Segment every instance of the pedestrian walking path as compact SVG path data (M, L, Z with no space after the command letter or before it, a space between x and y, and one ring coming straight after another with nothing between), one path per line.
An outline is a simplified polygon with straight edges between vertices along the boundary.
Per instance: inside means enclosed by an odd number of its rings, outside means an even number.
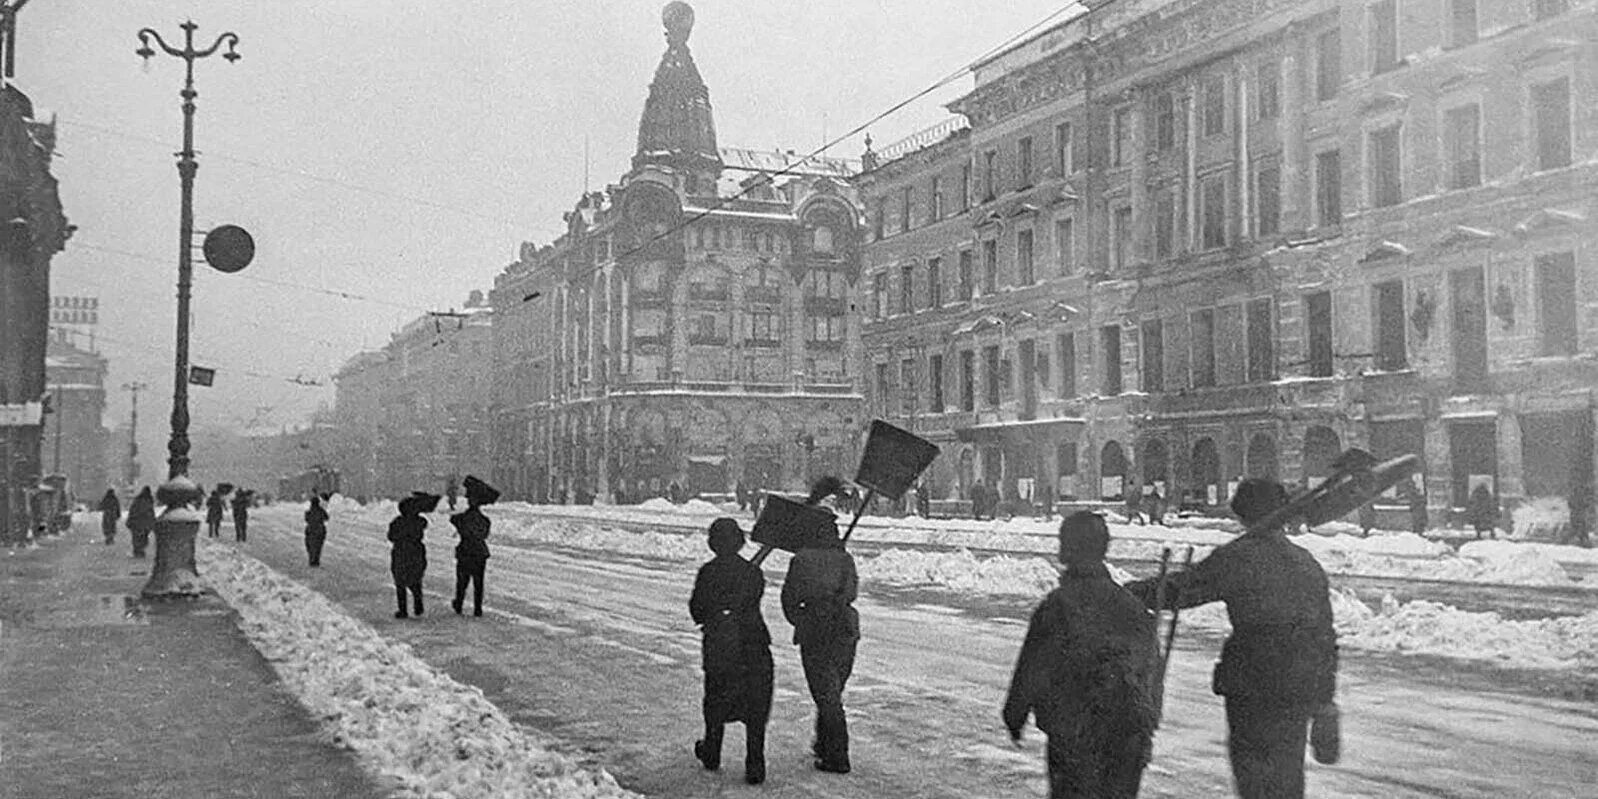
M0 550L0 799L162 797L166 799L381 797L386 793L360 769L349 752L320 741L315 721L281 688L274 671L237 628L235 613L214 595L191 601L144 603L137 598L152 562L133 559L125 529L111 546L104 545L95 515L81 516L67 534L19 551Z

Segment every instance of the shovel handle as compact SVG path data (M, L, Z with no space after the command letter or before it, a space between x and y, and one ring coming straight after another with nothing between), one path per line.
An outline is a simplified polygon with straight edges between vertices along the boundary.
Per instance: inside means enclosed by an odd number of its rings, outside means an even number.
M844 543L847 543L859 520L865 507L872 501L876 494L875 489L868 489L867 493L863 496L856 508L852 519L847 529L840 540Z

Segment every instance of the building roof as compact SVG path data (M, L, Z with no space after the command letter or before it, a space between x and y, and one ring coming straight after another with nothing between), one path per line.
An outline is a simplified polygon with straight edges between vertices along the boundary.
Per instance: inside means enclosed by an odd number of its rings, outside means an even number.
M649 163L669 164L687 162L713 163L719 160L712 112L708 92L687 45L694 18L691 6L679 0L667 5L662 14L668 44L655 73L639 124L638 145L633 167Z

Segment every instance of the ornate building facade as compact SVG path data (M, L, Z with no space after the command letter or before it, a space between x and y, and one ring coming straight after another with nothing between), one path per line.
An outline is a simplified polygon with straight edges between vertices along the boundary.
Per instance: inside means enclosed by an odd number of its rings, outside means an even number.
M119 484L109 478L105 467L109 433L104 424L106 401L105 379L108 369L107 359L97 353L74 345L63 330L58 332L47 341L46 378L53 412L45 417L44 462L51 473L65 474L78 500L92 505L105 489Z
M1313 484L1343 447L1362 446L1385 458L1414 451L1426 461L1419 487L1436 515L1461 506L1472 485L1487 484L1507 505L1542 499L1565 506L1579 531L1592 525L1595 389L1598 384L1598 132L1598 26L1592 1L1490 3L1468 0L1128 0L1084 3L1088 11L976 66L976 88L951 106L970 128L886 152L858 181L869 213L866 259L873 402L892 417L956 448L932 478L952 495L982 476L1020 492L1046 482L1067 498L1112 502L1149 484L1194 506L1218 506L1243 475L1266 475Z
M862 363L857 298L860 263L860 211L850 180L859 164L842 159L804 159L792 153L719 147L708 92L687 46L694 15L686 3L673 2L664 11L667 43L643 110L632 168L605 191L585 194L565 219L567 231L551 245L522 247L519 258L498 276L494 287L496 478L515 495L536 500L659 496L673 483L692 493L725 494L737 484L793 489L820 470L852 472L865 419L857 382Z

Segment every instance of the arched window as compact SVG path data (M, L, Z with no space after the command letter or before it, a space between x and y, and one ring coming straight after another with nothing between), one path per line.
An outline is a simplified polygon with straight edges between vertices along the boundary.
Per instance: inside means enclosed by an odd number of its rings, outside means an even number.
M1169 457L1168 450L1163 440L1156 438L1145 441L1141 463L1141 471L1144 485L1157 486L1163 496L1169 497Z
M1193 485L1190 496L1196 502L1208 505L1217 505L1226 502L1225 487L1222 481L1220 462L1216 445L1212 439L1206 437L1198 440L1193 447L1191 468Z
M1337 433L1330 428L1323 426L1310 426L1306 431L1303 445L1304 481L1306 487L1313 487L1328 478L1333 470L1333 463L1341 451L1341 446Z
M1274 438L1267 433L1257 433L1250 440L1246 454L1245 470L1249 477L1276 479L1278 471L1277 460L1277 450Z
M1101 499L1107 501L1120 500L1124 498L1125 486L1128 465L1122 445L1115 441L1110 441L1105 444L1100 453Z
M812 236L812 248L815 252L822 253L832 253L834 248L832 228L826 225L818 225L814 230Z

